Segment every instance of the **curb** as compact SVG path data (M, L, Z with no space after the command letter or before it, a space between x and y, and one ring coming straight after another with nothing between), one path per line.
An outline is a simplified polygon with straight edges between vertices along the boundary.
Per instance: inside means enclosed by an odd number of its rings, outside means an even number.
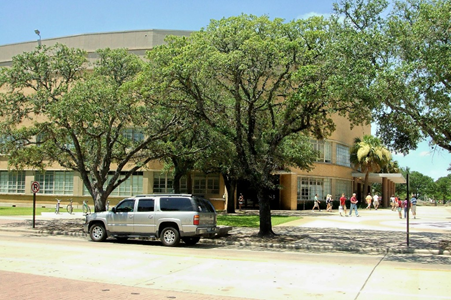
M451 255L451 251L447 250L434 250L406 248L407 249L385 248L377 248L347 247L321 246L297 244L282 244L264 243L246 242L224 241L201 239L198 243L203 244L221 246L256 247L261 248L276 249L299 250L319 251L336 252L336 251L343 252L348 252L364 254L370 253L389 254L417 254L440 255Z

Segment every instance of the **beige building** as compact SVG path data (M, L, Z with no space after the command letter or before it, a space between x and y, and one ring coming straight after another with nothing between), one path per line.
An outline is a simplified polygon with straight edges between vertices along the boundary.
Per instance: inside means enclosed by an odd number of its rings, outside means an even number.
M295 169L275 175L283 188L273 194L272 209L287 209L291 210L311 208L314 195L318 193L319 199L325 199L326 194L331 194L337 201L343 192L349 198L353 192L358 192L362 187L362 174L354 173L349 160L349 151L355 138L371 133L370 125L351 128L344 117L334 116L337 130L325 141L311 141L315 147L321 154L311 172ZM38 181L41 187L37 198L39 202L48 203L55 202L57 198L66 201L70 198L79 203L90 198L89 194L84 187L79 174L55 166L46 170L43 174L35 170L9 171L6 157L0 157L0 202L28 202L32 200L31 183ZM44 45L51 46L59 42L73 48L80 48L86 50L91 61L96 59L96 50L103 48L127 48L131 52L141 56L153 47L162 44L166 35L189 35L190 31L152 30L132 31L76 35L39 41ZM110 198L110 206L126 197L139 194L162 193L171 193L172 175L162 172L162 164L155 162L136 174L114 191ZM201 194L210 199L217 209L223 210L226 206L226 201L236 197L227 197L223 181L220 175L207 175L196 173L189 176L190 184L185 177L181 182L182 191L187 191L188 185L192 186L193 193ZM18 54L31 51L38 45L37 41L0 46L0 66L10 66L12 57ZM390 175L388 176L372 176L372 182L382 182L384 191L382 196L385 202L394 191L394 183L404 182L402 177ZM240 183L237 192L244 194L246 208L256 207L256 196L246 183Z

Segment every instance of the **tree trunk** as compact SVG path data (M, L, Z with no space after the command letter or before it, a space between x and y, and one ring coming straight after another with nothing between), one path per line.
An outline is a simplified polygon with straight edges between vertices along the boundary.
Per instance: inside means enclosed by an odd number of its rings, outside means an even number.
M273 237L275 234L272 229L271 212L269 194L270 191L268 189L260 187L258 190L257 195L259 203L260 223L260 230L257 236L264 237Z
M175 194L180 194L180 181L184 174L180 173L175 173L173 183L173 189Z
M365 175L364 185L362 198L361 202L366 204L365 201L366 197L368 193L369 177L369 171L367 171Z
M106 197L101 193L99 191L95 191L94 197L94 212L98 212L105 211L105 205L107 197ZM88 204L89 206L89 203Z
M236 180L231 179L227 174L222 174L227 192L227 213L235 213L236 201L235 203Z

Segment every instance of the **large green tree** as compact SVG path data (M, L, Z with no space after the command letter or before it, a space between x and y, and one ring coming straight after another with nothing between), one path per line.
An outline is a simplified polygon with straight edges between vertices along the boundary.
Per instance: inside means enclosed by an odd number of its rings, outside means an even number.
M436 200L443 200L442 203L444 204L451 199L451 175L447 175L449 176L439 178L436 182L436 193L435 191Z
M414 171L409 174L409 184L410 188L409 189L410 193L418 195L417 196L417 198L422 198L429 197L433 196L434 193L437 188L433 178L423 175L423 174L416 171Z
M309 137L325 138L336 128L331 117L336 113L349 117L351 124L364 122L369 111L364 100L343 94L341 76L336 65L341 62L337 55L334 35L330 28L337 24L320 17L287 22L280 19L271 20L267 17L242 15L211 22L208 27L187 37L173 37L167 40L167 44L153 49L148 56L151 66L143 76L142 85L149 98L165 97L172 102L176 102L181 110L192 112L192 117L202 119L233 146L236 159L235 166L239 166L241 177L249 181L257 191L260 214L260 236L273 236L269 193L276 187L272 177L275 172L293 166L308 170L316 156L309 143ZM146 88L146 81L161 83L158 88Z
M355 49L364 49L368 53L364 57L371 66L364 76L369 76L373 79L368 87L369 93L364 96L374 98L377 105L375 117L379 125L378 134L389 148L403 152L416 148L418 142L431 137L431 143L451 151L451 98L451 2L447 0L417 0L395 1L389 7L389 2L384 0L343 0L336 6L337 12L345 16L345 24L350 36L354 36ZM355 61L362 61L361 50L348 53L347 58L352 66Z
M91 67L87 62L87 54L81 50L69 48L63 45L37 47L34 51L13 57L12 66L0 70L0 84L2 88L0 95L0 106L1 120L0 133L3 138L1 146L2 153L7 154L10 166L20 169L29 166L42 170L55 163L65 168L79 173L84 184L94 201L96 211L104 210L107 197L118 186L149 161L163 155L160 143L177 124L177 117L168 110L160 106L157 101L146 101L128 85L142 70L143 60L121 49L115 50L106 49L97 51L98 59Z

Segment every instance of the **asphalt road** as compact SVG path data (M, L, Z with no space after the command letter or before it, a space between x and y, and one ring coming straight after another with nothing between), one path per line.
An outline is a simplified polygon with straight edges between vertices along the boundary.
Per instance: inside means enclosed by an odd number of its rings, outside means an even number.
M93 243L82 237L36 236L24 233L0 232L0 299L211 299L398 299L451 299L451 258L447 256L361 254L257 251L219 248L212 245L198 245L190 247L167 248L158 243L137 241L125 243L110 242L104 243Z

